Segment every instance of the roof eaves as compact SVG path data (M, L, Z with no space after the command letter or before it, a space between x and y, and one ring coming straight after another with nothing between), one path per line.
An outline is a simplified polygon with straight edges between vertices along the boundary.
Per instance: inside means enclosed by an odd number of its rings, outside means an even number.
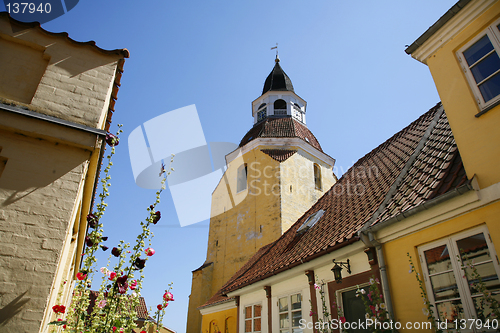
M415 51L422 45L433 35L450 20L472 0L460 0L454 5L430 27L407 48L406 48L405 52L410 55Z
M6 16L9 20L17 25L22 26L26 28L35 28L44 33L51 36L61 37L64 38L70 42L81 46L86 45L90 46L96 50L102 53L107 54L114 54L123 56L124 58L128 58L130 55L129 51L125 48L121 49L108 50L98 47L94 41L81 42L74 40L70 38L67 32L54 33L46 30L42 28L39 22L25 22L19 21L11 17L7 11L3 11L5 12L0 12L0 18Z

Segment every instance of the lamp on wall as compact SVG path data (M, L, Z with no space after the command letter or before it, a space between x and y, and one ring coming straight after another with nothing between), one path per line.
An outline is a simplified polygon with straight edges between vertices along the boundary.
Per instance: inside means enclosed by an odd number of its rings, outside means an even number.
M348 273L351 274L349 259L348 258L346 262L336 262L335 259L333 259L334 267L331 269L334 275L334 278L337 283L341 283L342 281L342 276L341 272L343 268L346 268Z

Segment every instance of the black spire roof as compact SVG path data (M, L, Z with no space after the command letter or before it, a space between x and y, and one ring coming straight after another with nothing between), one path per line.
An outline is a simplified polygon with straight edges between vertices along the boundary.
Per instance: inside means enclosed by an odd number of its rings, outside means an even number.
M276 58L274 68L266 79L264 85L262 95L269 91L290 91L294 92L294 89L291 80L283 70L279 64L279 58Z

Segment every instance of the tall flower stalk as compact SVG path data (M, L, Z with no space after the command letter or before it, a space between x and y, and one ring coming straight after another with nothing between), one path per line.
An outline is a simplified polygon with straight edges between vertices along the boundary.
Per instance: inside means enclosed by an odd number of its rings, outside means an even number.
M130 332L138 327L135 321L137 317L136 309L140 301L139 297L144 277L143 270L147 261L155 252L151 245L153 234L150 230L151 224L155 224L161 219L161 213L155 209L160 202L160 196L165 187L166 178L173 169L166 171L163 164L159 175L164 177L161 182L161 189L157 191L154 203L147 208L147 216L145 220L140 222L142 229L141 233L137 236L135 245L131 250L129 244L121 241L110 252L107 266L97 270L96 265L97 261L96 254L99 249L107 251L108 247L102 244L108 238L103 235L103 225L101 221L107 206L106 199L109 195L110 179L110 169L113 164L112 158L115 153L115 148L119 143L119 136L122 132L120 124L116 135L110 134L106 135L106 142L112 149L106 157L108 161L101 180L102 189L96 206L96 210L87 216L88 230L85 240L85 247L81 269L76 274L77 280L71 305L65 320L54 321L49 324L63 326L63 331L72 332L107 333L112 332L121 333ZM161 325L165 309L169 302L174 300L171 292L172 284L169 284L164 296L164 300L157 314L156 332ZM90 289L95 275L99 270L102 275L101 287L98 292L91 292ZM118 259L112 270L108 269L114 256ZM170 163L174 160L172 155Z

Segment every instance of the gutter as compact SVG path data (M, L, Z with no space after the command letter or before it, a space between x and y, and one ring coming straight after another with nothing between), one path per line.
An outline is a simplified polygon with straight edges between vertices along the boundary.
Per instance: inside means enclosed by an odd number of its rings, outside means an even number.
M0 110L15 113L24 116L36 119L63 126L79 130L100 136L106 136L106 131L83 125L51 116L21 108L6 104L0 102Z
M222 294L229 297L227 294L243 288L247 286L251 285L257 282L262 281L273 276L296 267L304 263L308 262L337 250L344 247L356 242L360 240L360 236L355 236L345 241L337 244L324 250L318 252L310 256L303 260L302 259L282 268L272 271L256 279L247 281L232 289L221 290Z
M414 52L421 46L433 35L440 29L472 0L460 0L454 5L430 27L416 40L404 51L409 55L410 55Z

